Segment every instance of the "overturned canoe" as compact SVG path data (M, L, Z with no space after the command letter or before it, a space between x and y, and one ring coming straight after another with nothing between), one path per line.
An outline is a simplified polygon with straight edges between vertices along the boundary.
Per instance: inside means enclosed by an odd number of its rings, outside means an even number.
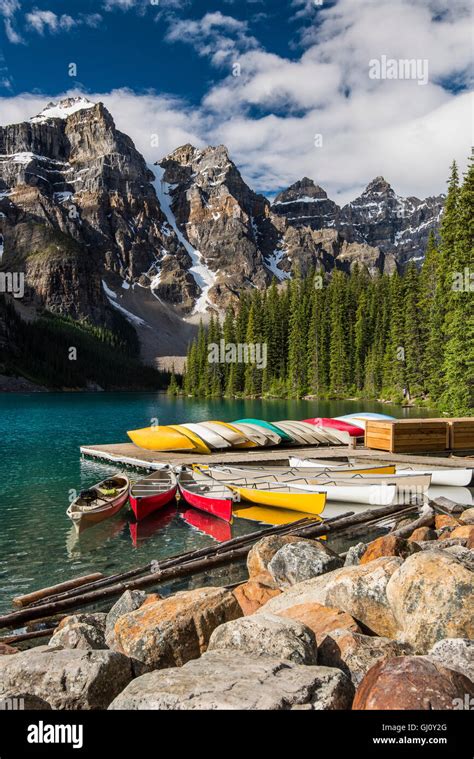
M244 423L238 423L232 422L234 427L245 435L248 440L255 445L261 447L265 447L272 444L268 432L257 426Z
M352 437L359 437L364 436L364 429L361 427L343 420L328 418L313 418L304 420L305 422L324 429L333 429L348 433Z
M220 434L213 429L209 428L209 426L201 423L184 423L178 426L188 429L196 435L209 447L215 449L231 448L231 443Z
M204 454L210 454L211 450L201 437L187 427L185 427L182 425L169 425L171 429L173 429L178 432L186 436L194 445L194 450L199 453Z
M240 419L235 423L247 423L259 426L264 428L264 430L269 430L275 433L285 442L292 442L291 436L289 435L276 425L269 422L263 420L255 419L249 418L251 419Z
M226 434L226 439L229 439L228 435L232 432L233 436L232 445L237 448L250 448L257 447L258 444L249 439L243 432L234 425L226 422L213 421L205 424L207 425L217 425L225 430L220 434Z
M189 437L174 428L170 426L157 426L159 425L126 432L135 445L141 448L154 451L175 451L182 450L195 451L196 447Z

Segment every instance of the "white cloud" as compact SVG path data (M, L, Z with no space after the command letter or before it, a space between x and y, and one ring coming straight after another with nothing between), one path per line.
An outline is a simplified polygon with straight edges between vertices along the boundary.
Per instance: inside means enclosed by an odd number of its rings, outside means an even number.
M33 11L26 14L25 19L28 27L43 36L44 32L57 33L63 31L68 32L73 28L84 25L92 27L97 27L103 18L98 13L90 14L80 14L75 19L68 14L59 15L49 10L44 10L34 9Z
M218 12L206 13L200 20L172 18L165 40L169 42L183 42L192 45L199 55L209 57L214 65L220 66L241 51L259 47L258 41L248 33L248 27L247 23Z
M19 0L1 0L0 5L0 16L3 17L6 36L9 41L13 44L19 44L23 42L21 35L15 30L15 15L21 8Z
M207 56L221 75L225 64L229 72L208 90L201 103L193 106L177 98L151 93L140 95L125 89L88 95L93 101L104 100L120 129L129 134L148 161L153 162L187 141L197 145L225 143L248 183L260 192L273 193L307 174L320 184L340 203L353 199L374 176L382 174L400 194L423 197L444 191L450 164L454 157L464 169L471 142L472 119L469 94L447 86L447 81L467 82L470 35L467 0L399 0L340 0L335 4L307 18L301 55L292 59L265 51L252 36L246 23L218 12L206 13L200 20L175 18L167 33L168 42L184 41L193 46L201 56ZM368 77L368 61L383 54L395 57L420 57L429 59L430 79L426 86L419 86L416 81L373 80ZM25 95L1 100L2 122L22 121L41 110L51 96ZM297 0L289 13L312 10ZM233 62L241 64L240 76L231 75ZM315 135L322 134L323 147L315 147ZM159 148L151 147L154 134L159 135Z

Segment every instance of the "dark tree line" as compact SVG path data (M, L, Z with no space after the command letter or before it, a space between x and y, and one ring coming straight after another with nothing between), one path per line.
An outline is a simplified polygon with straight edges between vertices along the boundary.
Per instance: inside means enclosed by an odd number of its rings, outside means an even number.
M322 398L366 397L387 399L398 403L412 397L453 414L472 414L474 387L474 269L473 242L474 170L472 162L461 184L455 162L452 167L447 196L438 239L431 235L421 270L411 262L402 274L370 276L365 269L355 267L350 275L336 269L324 284L316 271L302 279L297 273L291 281L282 285L275 282L265 291L242 292L237 309L229 307L222 323L213 317L205 328L202 324L196 340L190 345L183 387L185 394L205 397L236 396L269 396L299 398L309 394ZM267 363L263 369L252 363L209 361L210 348L221 340L228 344L266 345Z

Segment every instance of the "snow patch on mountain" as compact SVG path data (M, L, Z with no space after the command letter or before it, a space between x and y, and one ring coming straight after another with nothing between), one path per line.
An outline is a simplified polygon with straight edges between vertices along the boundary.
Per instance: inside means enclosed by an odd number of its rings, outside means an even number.
M30 118L30 123L43 123L49 119L56 118L65 119L69 116L81 110L93 108L96 104L83 97L75 97L65 99L56 103L51 101L37 116Z
M189 270L202 293L197 300L193 310L193 314L204 313L212 306L208 297L208 292L215 283L217 278L216 274L210 270L204 261L202 254L192 246L179 228L175 217L171 207L171 197L170 193L174 187L163 180L165 169L158 165L154 165L149 167L155 176L155 180L153 183L161 208L169 224L173 229L179 241L187 251L192 261L192 265Z

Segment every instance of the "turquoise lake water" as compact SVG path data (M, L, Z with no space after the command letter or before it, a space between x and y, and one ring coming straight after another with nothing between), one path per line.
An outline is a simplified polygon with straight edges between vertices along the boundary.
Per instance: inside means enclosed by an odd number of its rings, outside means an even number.
M0 394L0 505L2 512L0 536L0 612L8 609L13 596L98 570L110 574L145 564L149 561L207 545L259 528L258 523L236 518L231 528L217 519L206 523L194 512L182 515L173 508L135 527L130 509L125 508L116 517L86 531L79 538L66 514L71 490L80 490L92 485L118 469L81 459L79 445L127 442L126 430L147 426L155 418L162 424L210 419L229 421L245 417L258 417L272 421L280 419L302 419L312 416L335 416L362 410L376 411L400 417L408 414L400 408L375 403L295 401L200 401L189 399L172 399L162 394L144 393L49 393L15 394ZM428 410L411 409L410 416L429 416ZM232 577L227 571L228 583L240 579L236 568Z

